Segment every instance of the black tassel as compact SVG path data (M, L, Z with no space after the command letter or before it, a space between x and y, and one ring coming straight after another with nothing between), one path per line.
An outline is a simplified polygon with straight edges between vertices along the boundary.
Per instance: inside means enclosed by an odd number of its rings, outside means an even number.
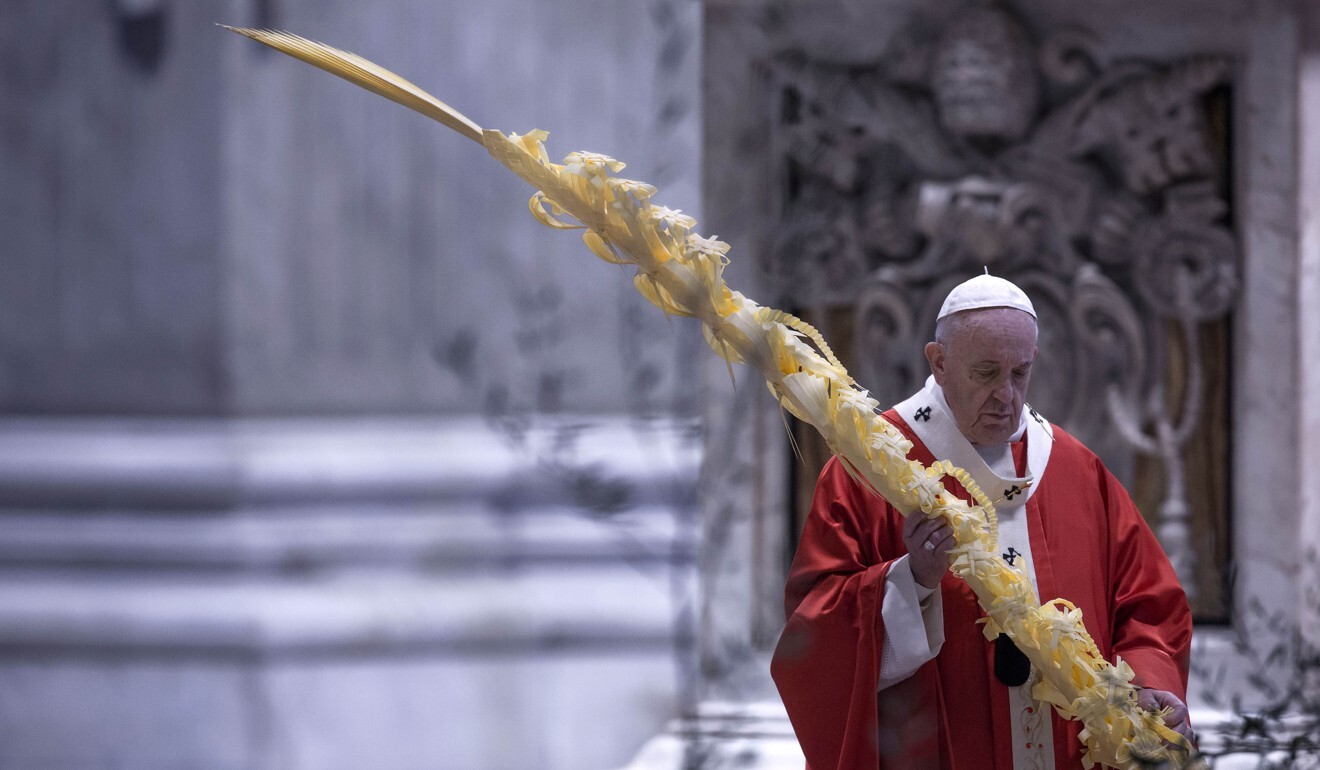
M1030 675L1031 665L1026 656L1021 652L1007 635L1001 634L996 638L995 647L995 659L994 664L995 674L999 681L1007 686L1019 686L1026 682Z

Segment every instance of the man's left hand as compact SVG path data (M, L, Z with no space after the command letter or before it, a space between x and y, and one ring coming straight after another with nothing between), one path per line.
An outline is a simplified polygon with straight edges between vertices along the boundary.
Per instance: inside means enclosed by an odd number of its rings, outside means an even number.
M1183 701L1171 692L1146 688L1138 689L1138 703L1140 707L1149 711L1155 711L1168 707L1172 709L1164 724L1194 744L1194 735L1188 720L1188 710Z

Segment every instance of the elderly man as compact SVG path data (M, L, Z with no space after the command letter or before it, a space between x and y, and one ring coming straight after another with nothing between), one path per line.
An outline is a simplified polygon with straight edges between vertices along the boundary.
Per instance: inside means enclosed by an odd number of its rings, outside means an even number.
M786 589L787 622L771 667L811 770L906 768L1081 768L1080 724L1064 720L1029 696L1039 675L1006 636L988 643L976 621L984 615L969 587L948 572L947 550L955 544L949 527L919 514L905 518L884 500L861 488L834 459L822 471ZM1024 403L1037 349L1037 324L1033 304L1016 285L986 274L955 287L940 310L934 340L924 347L932 373L924 389L883 415L914 443L909 456L926 464L947 459L966 470L996 503L1003 559L1025 570L1040 598L1066 598L1083 610L1086 626L1107 659L1124 658L1136 672L1142 704L1149 708L1171 707L1170 725L1189 736L1184 703L1191 630L1189 605L1165 555L1129 497L1096 456ZM954 479L945 479L951 491L966 495Z

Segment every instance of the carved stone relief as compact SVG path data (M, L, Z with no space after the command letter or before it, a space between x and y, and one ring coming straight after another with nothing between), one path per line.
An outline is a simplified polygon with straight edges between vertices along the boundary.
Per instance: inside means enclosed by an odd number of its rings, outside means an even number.
M1163 491L1156 510L1146 510L1191 594L1195 586L1188 520L1186 446L1205 420L1207 380L1202 338L1208 329L1222 328L1238 293L1239 249L1229 222L1226 138L1214 110L1225 110L1233 63L1226 57L1200 56L1165 62L1107 61L1097 37L1074 27L1035 35L1008 7L974 2L952 16L927 40L903 36L880 61L825 61L788 49L764 63L763 78L778 104L774 151L782 176L780 210L770 268L781 302L809 311L852 305L857 376L884 403L894 403L918 387L928 370L921 352L947 290L984 268L1019 283L1034 300L1041 320L1041 362L1033 379L1031 400L1053 421L1082 438L1129 484L1142 457L1158 459Z

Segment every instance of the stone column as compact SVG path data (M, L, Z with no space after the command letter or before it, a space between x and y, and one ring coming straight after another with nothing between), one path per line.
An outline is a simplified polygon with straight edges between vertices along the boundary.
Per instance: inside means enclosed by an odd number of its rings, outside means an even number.
M1299 260L1296 303L1298 309L1299 433L1305 437L1320 436L1320 301L1320 197L1320 12L1312 5L1302 3L1298 90L1298 166ZM1320 645L1320 441L1302 440L1296 460L1296 472L1301 488L1299 492L1301 569L1299 573L1299 611L1305 636L1313 645Z

